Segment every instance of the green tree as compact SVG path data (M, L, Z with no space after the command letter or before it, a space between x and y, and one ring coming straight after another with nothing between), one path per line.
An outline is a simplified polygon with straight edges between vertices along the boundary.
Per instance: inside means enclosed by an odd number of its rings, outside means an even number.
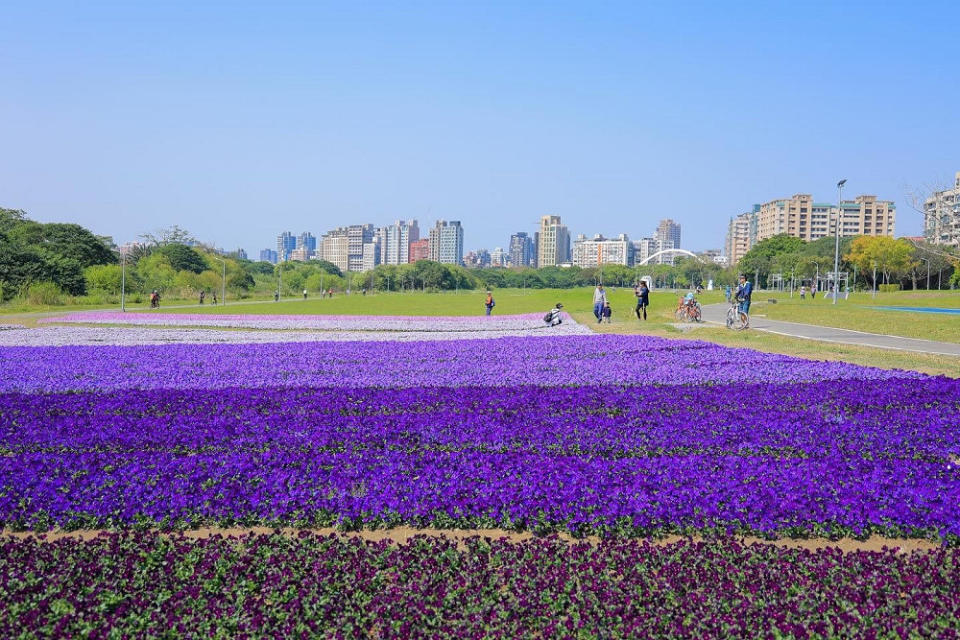
M156 251L156 253L165 257L171 267L176 271L188 271L197 274L201 273L209 268L208 264L200 254L189 246L178 243L168 243L159 247Z
M95 235L80 225L61 223L51 223L42 225L41 233L42 237L41 241L45 248L54 253L76 261L84 268L94 265L109 264L114 264L118 262L118 256L111 249L109 244L102 238Z

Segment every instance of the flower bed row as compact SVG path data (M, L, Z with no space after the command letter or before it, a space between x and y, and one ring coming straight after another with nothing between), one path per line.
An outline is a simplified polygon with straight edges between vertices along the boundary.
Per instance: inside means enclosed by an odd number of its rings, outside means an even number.
M927 535L955 541L960 531L955 505L960 503L959 382L941 378L905 378L874 381L662 387L474 387L415 389L260 388L255 389L120 391L107 393L1 394L4 412L0 462L0 523L16 528L244 524L365 527L400 525L467 528L485 526L637 535L699 528L786 535Z
M660 546L626 540L570 544L552 538L520 542L472 538L461 543L441 538L416 537L401 545L311 534L192 539L141 533L103 535L89 542L0 539L0 599L4 604L0 633L5 638L60 637L222 637L518 637L799 638L956 637L960 614L956 585L960 577L960 549L900 554L891 551L842 553L834 548L812 552L757 544L681 542Z
M544 329L543 313L507 315L456 317L450 316L374 316L352 315L267 315L164 313L76 312L40 320L41 323L70 323L157 326L246 328L251 329L306 329L340 331L459 332L469 332ZM567 314L563 314L563 323L569 327L578 327L577 323ZM589 333L589 329L580 326L579 333Z
M0 347L0 391L99 390L130 388L205 388L285 386L386 387L431 387L539 385L673 385L763 382L780 383L851 379L878 380L922 375L855 366L836 362L819 362L696 341L681 341L642 336L593 335L552 337L520 337L479 340L396 342L340 342L245 344L182 344L143 346Z

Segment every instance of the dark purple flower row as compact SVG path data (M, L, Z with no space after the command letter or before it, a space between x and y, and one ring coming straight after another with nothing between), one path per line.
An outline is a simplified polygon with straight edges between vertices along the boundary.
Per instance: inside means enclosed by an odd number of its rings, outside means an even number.
M555 337L449 341L344 343L287 343L214 345L182 344L146 346L0 347L0 391L42 391L174 388L209 388L283 386L391 387L551 385L613 384L659 384L663 385L750 382L808 382L843 379L891 379L921 375L860 367L837 362L817 362L700 342L670 340L645 336L559 336Z
M89 542L0 539L0 637L384 637L627 637L858 638L957 637L960 626L960 550L953 548L911 553L790 550L770 545L742 545L732 541L710 544L683 542L661 546L627 540L571 544L553 539L535 539L520 543L474 538L461 542L419 536L401 545L303 533L295 538L273 535L195 539L140 533L103 535Z
M443 527L497 526L639 533L702 527L793 534L938 534L951 540L960 534L960 471L957 467L958 382L946 379L928 378L879 382L681 387L635 387L400 389L227 389L216 391L129 391L101 394L1 395L5 409L0 466L0 520L12 527L91 527L142 524L263 523L362 526L406 524Z

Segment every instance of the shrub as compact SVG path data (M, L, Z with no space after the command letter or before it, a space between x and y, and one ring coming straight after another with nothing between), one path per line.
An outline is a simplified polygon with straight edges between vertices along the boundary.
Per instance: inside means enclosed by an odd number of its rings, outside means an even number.
M29 284L26 294L26 298L29 303L36 305L60 305L64 304L64 296L62 290L53 282L46 281Z
M895 292L901 290L901 285L898 283L893 283L889 284L880 284L877 289L881 292Z

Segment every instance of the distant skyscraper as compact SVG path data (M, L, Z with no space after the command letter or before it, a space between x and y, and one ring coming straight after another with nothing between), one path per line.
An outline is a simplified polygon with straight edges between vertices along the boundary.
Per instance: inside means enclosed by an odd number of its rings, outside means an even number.
M438 262L458 265L463 263L463 249L464 235L463 228L459 221L452 221L438 220L429 233L429 243L430 259Z
M662 219L658 225L655 236L660 243L665 246L669 244L676 249L681 248L681 225L675 222L671 219Z
M490 253L490 266L495 267L502 267L508 265L510 260L510 255L500 247L495 247Z
M259 259L263 262L268 262L272 264L277 264L277 252L271 249L264 249L260 251L260 255Z
M509 251L509 258L511 266L518 267L535 265L534 246L533 239L525 232L518 232L510 236Z
M323 259L335 264L342 272L360 272L366 270L365 266L374 260L376 265L380 257L379 245L375 250L365 246L375 243L375 232L372 224L363 224L337 228L326 233L322 238L322 251L318 251Z
M393 265L408 264L409 260L409 249L410 243L419 240L419 228L416 219L410 221L398 220L394 224L386 226L382 230L381 263Z
M277 252L279 261L285 261L289 259L289 254L297 247L297 238L293 234L288 231L283 231L277 238Z
M538 257L537 267L554 266L570 261L570 235L567 227L563 225L559 216L542 216L539 234L537 251Z
M317 241L314 235L308 232L303 232L297 237L295 249L305 248L312 254L317 248Z

